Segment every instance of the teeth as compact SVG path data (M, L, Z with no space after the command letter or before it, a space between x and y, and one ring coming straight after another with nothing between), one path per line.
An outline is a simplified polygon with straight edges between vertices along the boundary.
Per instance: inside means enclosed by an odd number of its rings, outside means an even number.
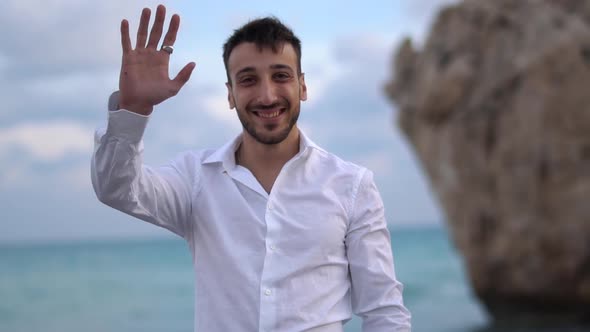
M261 113L257 114L261 117L266 118L272 118L278 116L280 113L280 111L274 111L276 112L268 113Z

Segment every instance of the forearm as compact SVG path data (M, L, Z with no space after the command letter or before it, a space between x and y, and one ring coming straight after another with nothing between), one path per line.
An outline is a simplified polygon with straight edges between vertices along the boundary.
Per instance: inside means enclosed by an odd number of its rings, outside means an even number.
M363 332L380 332L384 331L401 332L411 332L411 317L410 313L403 303L403 285L396 279L391 248L389 244L389 233L385 225L381 228L375 228L360 238L357 243L350 242L351 250L355 250L355 253L350 253L350 264L355 312L363 321Z
M93 187L99 200L109 206L138 218L168 229L184 237L184 223L190 203L190 194L187 183L176 167L172 165L158 169L153 169L142 165L142 137L148 118L125 111L109 112L109 121L106 131L97 131L95 135L95 148L92 160L91 173Z
M91 176L94 189L99 200L112 207L123 210L125 204L135 199L133 193L140 179L142 160L141 153L143 132L147 124L147 118L129 114L125 111L109 112L108 125L106 131L100 129L96 131L94 139L95 147L91 167Z
M390 303L386 305L383 305L370 311L358 314L362 317L362 332L411 332L410 314L403 304L401 303Z
M351 278L352 290L352 303L354 312L363 319L363 332L379 332L392 331L407 332L411 330L410 313L403 303L403 286L396 278L390 236L385 219L383 203L369 171L362 176L356 195L350 226L346 237L347 253Z

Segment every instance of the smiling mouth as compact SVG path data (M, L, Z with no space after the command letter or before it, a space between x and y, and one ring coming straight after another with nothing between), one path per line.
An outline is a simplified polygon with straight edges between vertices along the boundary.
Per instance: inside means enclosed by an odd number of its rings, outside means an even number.
M275 118L279 116L285 112L286 110L287 109L283 108L279 110L258 111L256 111L252 112L259 117L267 119Z

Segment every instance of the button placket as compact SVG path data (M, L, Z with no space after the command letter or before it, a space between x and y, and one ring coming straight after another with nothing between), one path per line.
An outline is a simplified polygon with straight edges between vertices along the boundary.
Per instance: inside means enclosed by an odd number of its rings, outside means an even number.
M275 284L277 269L280 265L278 262L276 241L280 238L280 231L281 227L278 214L275 198L276 193L270 193L267 199L264 220L266 224L266 234L265 241L267 250L265 255L263 272L261 280L260 297L261 295L260 320L260 330L273 330L273 326L277 324L275 320L276 316L276 301L281 300L281 290L273 288ZM274 184L275 190L280 184L281 173Z

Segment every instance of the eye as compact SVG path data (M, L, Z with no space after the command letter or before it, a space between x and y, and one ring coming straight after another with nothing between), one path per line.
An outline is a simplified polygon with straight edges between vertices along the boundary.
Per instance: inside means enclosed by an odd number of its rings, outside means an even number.
M291 75L289 73L285 72L278 72L273 75L273 76L275 80L282 81L286 81L290 79L291 77Z
M255 83L255 78L252 76L245 76L238 79L238 83L241 85L246 85L244 86L250 85L254 83Z

